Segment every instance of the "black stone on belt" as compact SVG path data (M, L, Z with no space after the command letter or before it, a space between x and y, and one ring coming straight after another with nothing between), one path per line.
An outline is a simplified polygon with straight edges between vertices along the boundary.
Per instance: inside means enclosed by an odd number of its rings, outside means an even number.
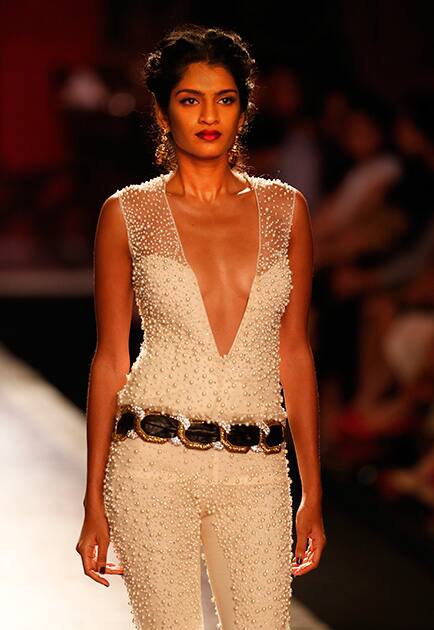
M178 420L168 415L162 414L148 414L139 422L143 430L149 435L169 439L177 436ZM259 425L232 424L230 430L227 434L227 440L235 446L254 446L259 444L260 438L260 429ZM207 443L218 441L220 437L220 429L218 423L212 422L193 422L185 431L186 437L193 442ZM134 429L134 412L127 411L122 414L117 423L116 434L124 435L130 430ZM280 423L270 425L270 431L265 441L268 446L276 446L284 440L284 426Z

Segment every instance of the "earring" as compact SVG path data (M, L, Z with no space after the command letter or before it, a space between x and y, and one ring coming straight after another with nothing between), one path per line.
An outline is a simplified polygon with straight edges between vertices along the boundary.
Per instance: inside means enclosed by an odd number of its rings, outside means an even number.
M170 133L169 129L164 129L164 131L162 132L160 144L158 146L155 153L155 163L159 166L165 162L168 158L170 150L170 143L168 135Z
M239 136L237 133L234 143L231 148L228 152L228 160L230 165L233 166L236 164L241 151L241 148L238 142Z

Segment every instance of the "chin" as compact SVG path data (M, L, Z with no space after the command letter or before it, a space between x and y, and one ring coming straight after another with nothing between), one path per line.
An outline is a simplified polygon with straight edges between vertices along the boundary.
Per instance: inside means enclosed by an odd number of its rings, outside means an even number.
M222 157L225 153L220 150L218 151L214 149L213 151L209 150L207 150L199 152L192 152L189 154L196 158L201 159L217 159Z

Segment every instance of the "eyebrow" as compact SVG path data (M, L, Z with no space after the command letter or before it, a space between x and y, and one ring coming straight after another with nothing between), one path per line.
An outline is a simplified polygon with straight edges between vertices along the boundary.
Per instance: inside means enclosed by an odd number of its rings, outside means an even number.
M205 94L204 93L198 90L191 89L187 88L183 89L179 89L175 94L176 97L179 93L183 92L186 92L201 95ZM237 90L233 89L224 89L217 92L215 93L218 95L229 92L237 92Z

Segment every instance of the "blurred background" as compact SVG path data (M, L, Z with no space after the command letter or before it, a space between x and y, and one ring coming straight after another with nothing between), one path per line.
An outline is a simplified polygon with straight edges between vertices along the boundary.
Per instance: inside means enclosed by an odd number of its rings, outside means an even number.
M434 18L433 3L379 0L268 4L242 1L209 4L197 1L59 0L55 4L32 0L3 1L0 11L0 417L3 425L2 457L4 501L9 502L9 519L3 524L2 539L18 540L7 553L13 575L7 581L7 628L80 628L96 621L86 612L87 598L107 628L130 627L115 614L111 595L84 575L75 548L81 526L85 466L83 434L89 369L96 343L93 295L92 257L96 223L104 199L126 184L138 183L159 174L153 165L153 146L149 134L151 99L142 86L141 64L163 33L182 21L236 29L251 45L260 70L256 102L259 109L247 140L252 175L277 177L300 189L309 201L316 252L310 329L320 391L321 459L324 485L324 519L329 542L319 569L294 580L295 629L428 630L434 628L434 71L431 23ZM21 564L30 560L35 575L30 606L23 610L22 589L30 589ZM131 333L131 357L136 357L140 343L140 325L135 314ZM289 446L296 508L300 489L294 450ZM117 611L126 609L125 594L119 581ZM47 562L51 569L48 583L42 577Z

